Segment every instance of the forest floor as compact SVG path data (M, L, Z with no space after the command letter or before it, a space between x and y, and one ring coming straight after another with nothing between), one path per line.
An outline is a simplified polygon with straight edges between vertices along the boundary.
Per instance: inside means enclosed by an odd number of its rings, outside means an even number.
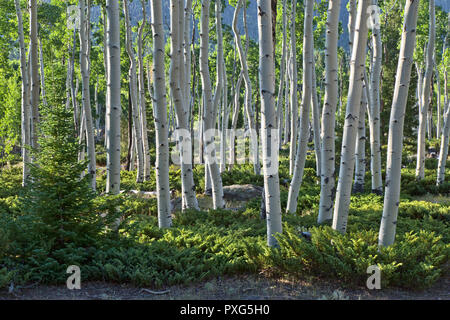
M429 289L418 291L396 288L373 290L369 290L363 287L346 287L337 281L311 280L292 280L268 278L262 275L245 275L230 277L220 277L204 282L187 286L172 286L156 291L152 291L126 284L95 282L82 283L80 290L68 290L64 285L54 286L41 285L29 288L17 288L10 293L6 290L0 290L0 300L176 300L180 299L185 300L265 300L269 299L280 300L395 300L450 300L450 275L448 274L441 278Z

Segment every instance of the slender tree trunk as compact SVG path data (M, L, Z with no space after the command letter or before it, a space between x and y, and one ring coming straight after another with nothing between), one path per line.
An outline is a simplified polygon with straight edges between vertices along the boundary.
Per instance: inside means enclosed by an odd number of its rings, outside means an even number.
M82 103L84 112L86 133L87 151L89 159L88 168L88 172L90 179L91 189L96 190L96 162L95 141L93 127L92 115L90 99L90 89L89 85L90 79L90 7L90 0L87 0L87 6L85 6L85 0L79 1L80 7L80 64L82 79Z
M177 118L177 127L180 131L178 133L177 138L180 150L180 161L182 180L182 210L189 209L198 209L198 203L196 198L192 167L192 142L189 130L188 117L188 112L183 95L183 79L179 76L184 69L181 65L181 38L183 33L180 29L180 12L181 4L179 0L171 0L171 32L172 42L170 54L171 59L170 70L170 85Z
M138 183L144 181L144 155L142 135L141 116L138 100L138 86L136 77L137 73L136 71L137 69L135 56L133 47L132 42L132 37L130 19L128 9L128 0L123 0L123 6L125 18L126 34L126 47L127 51L130 61L129 76L130 88L130 93L131 97L133 121L135 129L135 134L137 154L137 175L136 180Z
M348 213L350 201L351 189L355 163L355 148L356 132L360 110L363 76L365 68L366 46L368 34L367 23L367 8L369 4L370 0L359 0L355 28L355 33L350 66L350 75L348 99L344 126L344 130L342 142L340 170L335 202L333 220L333 229L340 231L341 233L345 233L347 224Z
M319 209L318 224L332 219L332 213L335 190L335 180L334 176L335 172L335 118L338 96L338 58L337 49L340 0L330 0L327 15L327 24L325 50L325 65L326 71L324 104L322 109L321 142L322 140L321 151L321 189Z
M429 26L429 36L426 54L426 67L423 81L421 101L419 115L419 124L417 142L417 153L416 176L418 180L424 179L425 175L425 136L427 124L427 117L429 104L431 79L433 70L433 57L435 37L435 5L434 0L429 0L430 23Z
M222 57L218 57L219 60L217 73L218 75L217 80L218 80L214 97L212 95L211 83L208 64L209 30L208 32L209 18L209 0L202 1L201 19L200 42L200 70L204 100L204 109L205 113L204 118L205 130L204 135L205 145L206 165L211 177L213 204L214 209L220 208L224 208L223 190L220 172L215 153L215 144L214 133L218 102L222 86L222 82L221 75L222 71L220 61ZM216 17L218 21L220 18L220 4L216 8ZM220 49L218 53L220 54Z
M274 102L275 86L275 72L273 54L271 6L270 0L257 0L258 12L259 56L259 71L261 102L261 133L262 141L263 163L264 186L267 229L267 242L270 247L278 246L277 240L274 236L278 233L282 233L281 215L280 194L278 168L278 148L276 124L276 111Z
M290 150L289 157L290 159L289 174L293 175L294 171L294 167L295 161L297 137L298 117L297 85L297 71L296 48L296 34L295 27L296 7L297 1L293 0L291 2L291 20L290 37L291 41L290 68L290 113L291 117L290 130Z
M381 164L381 154L380 131L380 84L381 74L382 52L381 33L379 28L374 27L372 30L372 40L373 54L371 66L371 78L369 83L370 93L369 99L370 103L369 114L370 139L371 161L372 192L376 194L381 195L383 191L382 173ZM373 0L374 5L378 5L378 0Z
M442 124L441 123L442 112L441 107L441 93L440 80L440 76L438 68L436 63L434 63L435 67L435 71L437 95L437 121L436 132L436 136L438 139L441 135Z
M248 70L247 59L246 55L248 50L244 53L241 41L239 32L237 28L237 21L240 9L241 9L242 5L246 5L243 0L239 0L236 6L233 18L233 26L232 28L234 33L236 45L238 50L239 57L241 64L245 86L245 109L247 118L249 122L250 135L251 149L251 153L254 169L255 174L260 174L260 168L258 148L258 140L257 129L255 121L255 115L254 111L252 107L252 88ZM246 41L248 41L248 34L246 31ZM244 9L244 19L246 19L246 13Z
M39 121L39 106L40 98L39 100L40 92L39 74L38 53L37 20L37 0L29 0L30 16L29 20L30 30L30 59L29 63L30 73L30 88L31 110L31 116L32 120L31 127L31 144L33 148L38 148L38 135L37 128Z
M145 25L146 17L145 2L141 0L141 4L143 17L143 20L139 27L138 32L138 37L137 41L138 47L138 71L139 69L138 80L139 102L140 120L139 127L142 133L143 164L143 181L147 181L150 180L151 170L149 145L148 141L147 116L145 96L145 77L143 55L143 42L142 38Z
M312 94L311 92L312 112L313 129L314 139L314 145L316 161L316 176L319 177L321 176L321 151L320 144L321 146L320 134L321 130L320 125L320 109L318 99L316 85L315 64L314 57L313 53L312 74ZM314 53L314 50L311 52Z
M300 130L298 138L298 145L296 153L294 170L292 179L289 190L287 206L287 213L296 213L297 209L297 200L300 187L302 182L306 156L306 151L309 138L309 115L312 96L312 84L313 78L312 74L313 70L313 34L312 30L313 8L313 0L306 0L305 5L304 23L303 56L303 91L301 111L300 122ZM291 99L292 110L295 110L295 104Z
M48 106L48 103L46 98L45 81L44 63L43 56L43 50L42 41L38 36L39 50L39 57L40 73L41 91L42 101L44 106Z
M120 92L121 88L120 73L120 21L118 1L110 0L106 0L107 22L107 84L106 107L106 123L107 145L107 174L106 193L119 194L120 190L120 125L121 109Z
M379 234L379 246L388 246L394 243L400 195L401 163L402 157L403 135L403 128L410 78L412 64L416 38L417 10L418 12L419 1L407 1L405 7L399 58L396 77L390 120L388 143L386 173L386 182L384 204Z
M450 122L450 109L447 105L446 111L444 115L444 126L442 130L441 141L437 173L437 184L438 186L444 183L445 179L445 172L446 162L448 154L449 144Z
M368 104L367 99L366 81L364 81L362 92L362 96L359 116L358 119L358 128L355 147L356 151L355 158L355 175L353 189L353 193L364 193L365 177L365 169L366 165L365 148L366 134L365 121L365 117L366 109Z
M156 173L158 212L158 223L160 228L166 228L171 226L170 194L169 183L169 146L168 139L167 116L165 81L164 58L164 46L165 48L164 32L162 22L162 0L151 0L153 41L153 73L154 79L153 83L154 89L153 99L154 121L156 133L156 166L155 164Z
M29 83L28 70L25 46L22 13L19 0L15 0L15 6L18 22L19 50L20 48L20 63L22 83L21 96L21 140L23 168L22 186L26 186L29 176L29 168L30 156L28 147L30 144L30 117L31 109L30 111Z
M279 134L279 149L281 149L282 143L282 138L281 140L282 135L283 125L283 93L286 89L285 88L285 76L286 62L287 34L286 25L287 21L286 14L287 9L286 6L287 5L286 0L283 0L282 5L282 25L283 29L282 50L282 56L280 62L280 77L279 75L280 81L278 91L277 104L276 109L277 107L277 123L279 131L278 136ZM284 104L285 113L286 111L286 101Z

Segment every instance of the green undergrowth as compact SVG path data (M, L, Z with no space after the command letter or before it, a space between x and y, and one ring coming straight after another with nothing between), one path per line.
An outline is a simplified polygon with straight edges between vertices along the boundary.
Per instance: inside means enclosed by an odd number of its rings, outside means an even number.
M414 289L429 287L447 272L450 249L450 200L444 194L440 203L416 200L416 193L407 188L413 173L410 168L404 168L402 174L402 191L395 244L388 248L378 249L378 231L383 205L383 197L366 192L351 198L347 232L343 235L331 229L330 224L316 225L320 190L312 155L308 155L303 183L298 200L298 210L296 215L283 214L283 234L277 236L280 248L270 250L266 245L266 222L259 217L260 198L252 199L245 209L237 212L222 210L176 212L171 229L158 229L156 199L141 199L125 193L117 196L100 195L104 186L104 173L99 173L99 194L90 201L91 213L97 215L106 214L109 218L119 214L125 218L116 232L105 220L102 228L94 230L86 225L78 226L80 230L88 230L89 237L85 236L57 244L36 228L41 222L25 208L21 186L21 170L17 167L0 170L0 183L3 187L0 191L0 287L7 287L12 281L16 284L34 283L51 284L64 284L68 276L65 271L69 265L80 265L82 281L97 280L133 284L137 286L163 287L169 285L194 283L217 276L265 272L268 276L313 277L336 279L349 286L364 286L368 277L367 267L376 264L381 270L382 287L402 287ZM224 185L250 183L262 186L263 180L254 174L252 165L243 165L223 174ZM122 171L122 189L154 190L154 178L143 184L135 184L135 172ZM287 167L288 160L285 156L281 161L280 173L282 209L286 206L289 185ZM171 187L180 192L179 168L171 166ZM197 187L200 191L204 182L202 166L197 166L194 171ZM432 183L424 180L425 194L438 195L440 190L432 187ZM301 235L306 231L312 235L308 240ZM82 219L78 219L80 224L87 223Z

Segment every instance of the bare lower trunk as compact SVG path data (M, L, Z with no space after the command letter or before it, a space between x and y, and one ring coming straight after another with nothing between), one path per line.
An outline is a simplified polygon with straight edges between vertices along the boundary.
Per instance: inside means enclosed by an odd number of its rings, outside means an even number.
M289 158L290 156L289 174L293 176L294 169L296 150L297 137L298 117L297 85L297 72L296 49L296 35L295 27L296 7L297 1L291 1L291 21L290 36L291 40L290 69L290 113L291 117L290 128L290 149Z
M449 145L450 123L450 107L447 105L446 112L444 115L444 126L442 130L441 141L437 173L437 184L438 186L444 183L445 179L445 172L446 162L448 154Z
M386 173L386 182L384 204L379 234L379 246L388 246L394 243L400 195L401 161L402 157L403 135L403 128L410 78L411 68L413 60L413 54L415 46L417 15L419 1L407 1L405 7L404 19L400 50L390 119L388 142Z

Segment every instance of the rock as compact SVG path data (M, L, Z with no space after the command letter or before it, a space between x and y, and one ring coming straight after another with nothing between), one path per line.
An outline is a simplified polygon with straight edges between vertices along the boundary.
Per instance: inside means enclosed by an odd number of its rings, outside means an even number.
M261 196L264 189L265 188L249 184L244 185L237 185L225 186L223 187L224 195L224 200L241 201L248 201L253 199L257 197L261 197Z

